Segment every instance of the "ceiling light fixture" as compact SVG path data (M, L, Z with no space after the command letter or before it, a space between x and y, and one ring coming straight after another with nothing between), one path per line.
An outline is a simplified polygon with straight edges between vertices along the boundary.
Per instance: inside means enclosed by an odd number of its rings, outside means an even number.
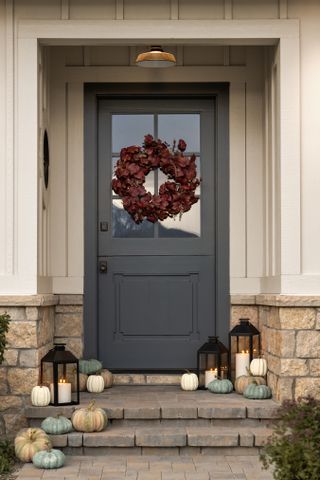
M152 46L149 51L139 54L136 59L136 65L147 68L163 68L175 66L176 62L176 59L174 55L168 52L166 52L159 46Z

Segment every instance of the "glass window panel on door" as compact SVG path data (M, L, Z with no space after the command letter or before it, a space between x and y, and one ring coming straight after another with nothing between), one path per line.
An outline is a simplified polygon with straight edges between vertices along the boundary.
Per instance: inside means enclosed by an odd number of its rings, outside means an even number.
M110 167L112 171L112 178L114 178L114 173L121 149L133 145L142 146L145 134L150 134L169 144L169 148L173 148L173 141L178 147L178 142L181 138L187 143L187 150L183 153L187 156L196 154L197 177L200 178L200 156L201 152L200 141L200 112L165 112L165 108L158 109L153 107L145 113L128 112L122 113L116 112L111 114L111 137L112 141L111 152L112 161ZM112 191L112 238L133 238L147 239L174 239L183 238L188 239L201 237L201 212L202 202L200 198L201 190L199 185L196 191L198 202L192 206L190 210L182 215L177 215L173 218L169 217L163 221L159 221L154 224L146 220L140 224L136 224L124 208L120 197ZM159 192L159 188L165 181L174 181L168 178L159 168L147 174L144 186L152 195Z

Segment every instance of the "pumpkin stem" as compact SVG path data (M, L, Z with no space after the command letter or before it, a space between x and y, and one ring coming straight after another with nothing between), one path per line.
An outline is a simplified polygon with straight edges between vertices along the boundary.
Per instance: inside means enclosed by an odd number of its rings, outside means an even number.
M185 372L189 374L193 373L190 371L191 370L185 369Z
M94 410L95 400L92 400L89 404L87 408L88 411L90 411Z
M252 378L253 374L251 372L251 371L247 366L246 369L248 376L251 376Z

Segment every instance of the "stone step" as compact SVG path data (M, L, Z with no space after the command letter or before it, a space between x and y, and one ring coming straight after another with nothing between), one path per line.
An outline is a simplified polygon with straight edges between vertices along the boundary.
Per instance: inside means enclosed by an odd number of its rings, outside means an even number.
M160 426L157 428L136 427L138 428L115 427L111 425L107 427L105 431L101 432L87 433L73 432L69 434L61 435L52 435L51 437L54 447L65 448L69 453L80 454L90 454L90 449L94 449L94 453L106 453L106 449L120 449L127 448L143 449L148 449L161 448L172 449L189 448L191 452L194 452L194 448L201 453L206 449L211 449L216 447L223 448L244 448L261 447L271 433L270 429L263 427L256 428L204 427L187 427L171 428Z

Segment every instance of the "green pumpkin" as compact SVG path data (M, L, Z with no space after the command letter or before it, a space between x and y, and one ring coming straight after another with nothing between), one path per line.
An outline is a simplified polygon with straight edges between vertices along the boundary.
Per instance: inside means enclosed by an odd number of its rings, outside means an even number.
M88 375L93 374L94 374L99 371L102 370L103 367L101 362L95 359L91 359L89 360L80 360L79 363L79 368L80 372Z
M245 398L252 399L267 399L272 397L272 393L271 388L265 385L258 385L255 383L251 383L253 384L248 385L244 391L243 395Z
M231 381L227 379L221 379L223 380L216 379L209 383L207 388L210 392L220 394L224 394L231 393L233 390L233 385Z
M48 417L44 420L42 421L41 426L41 427L46 433L55 435L64 434L71 432L73 430L72 423L69 419L63 416L59 416L55 417Z
M55 469L60 468L64 465L65 461L65 456L63 452L56 449L52 449L47 451L40 451L35 454L32 459L33 464L38 468L45 469Z

